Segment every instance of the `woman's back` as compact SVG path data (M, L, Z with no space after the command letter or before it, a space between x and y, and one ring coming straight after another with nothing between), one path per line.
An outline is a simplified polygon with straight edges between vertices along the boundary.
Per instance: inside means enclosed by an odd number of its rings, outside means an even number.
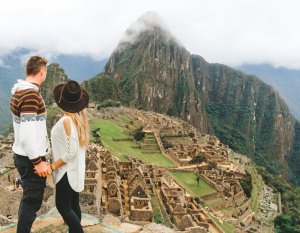
M53 161L58 161L56 160L62 159L66 164L56 170L53 174L54 183L57 184L62 177L67 172L69 182L73 190L77 192L81 192L84 188L85 164L85 154L86 150L85 147L80 146L77 130L73 121L69 116L63 116L54 126L51 131L51 139L52 147ZM64 126L64 121L69 121L71 130L70 135L67 135L66 130Z

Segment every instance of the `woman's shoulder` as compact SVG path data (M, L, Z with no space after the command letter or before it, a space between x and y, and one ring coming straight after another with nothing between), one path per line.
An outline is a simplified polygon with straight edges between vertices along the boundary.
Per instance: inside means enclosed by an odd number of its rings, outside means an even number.
M69 117L65 117L63 120L64 129L67 136L70 136L71 134L71 119Z

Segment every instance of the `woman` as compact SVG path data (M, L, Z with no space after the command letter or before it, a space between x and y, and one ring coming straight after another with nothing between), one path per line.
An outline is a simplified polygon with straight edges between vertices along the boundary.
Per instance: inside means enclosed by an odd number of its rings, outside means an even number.
M68 81L67 83L56 86L53 92L56 103L63 110L64 115L55 125L51 131L51 136L53 159L54 162L50 165L53 172L53 178L56 185L56 194L55 198L56 202L56 206L69 228L69 233L81 233L83 232L81 224L81 211L79 203L79 193L84 189L85 167L85 156L86 148L89 142L89 130L87 116L87 112L85 108L88 105L89 97L86 91L80 87L78 83L74 81Z

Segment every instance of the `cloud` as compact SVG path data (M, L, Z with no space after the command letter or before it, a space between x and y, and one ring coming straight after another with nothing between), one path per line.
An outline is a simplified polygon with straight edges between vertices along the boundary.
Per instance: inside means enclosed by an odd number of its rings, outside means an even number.
M126 30L132 25L142 25L134 23L139 17L149 11L158 13L165 25L174 35L191 53L200 55L210 62L223 63L233 66L245 63L270 63L276 66L283 66L291 68L300 68L300 15L298 11L300 7L300 2L295 0L280 1L276 0L251 0L242 1L238 0L189 0L185 1L173 0L112 0L108 1L92 0L87 1L81 0L45 0L41 1L35 0L9 0L1 3L0 14L0 57L17 48L27 48L36 53L45 54L50 57L61 54L88 55L97 59L107 58L116 47L124 36ZM155 22L159 17L154 18Z

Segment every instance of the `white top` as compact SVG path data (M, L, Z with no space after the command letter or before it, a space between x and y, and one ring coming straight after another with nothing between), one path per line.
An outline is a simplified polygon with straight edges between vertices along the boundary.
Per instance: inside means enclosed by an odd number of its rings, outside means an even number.
M71 118L67 116L63 116L54 126L51 131L51 138L53 158L55 162L61 158L66 164L54 171L53 174L54 183L57 184L66 172L70 185L75 192L80 192L84 189L85 169L85 154L86 152L85 147L80 146L78 137L77 130ZM69 137L66 133L63 122L67 117L70 119L71 125L71 133Z

